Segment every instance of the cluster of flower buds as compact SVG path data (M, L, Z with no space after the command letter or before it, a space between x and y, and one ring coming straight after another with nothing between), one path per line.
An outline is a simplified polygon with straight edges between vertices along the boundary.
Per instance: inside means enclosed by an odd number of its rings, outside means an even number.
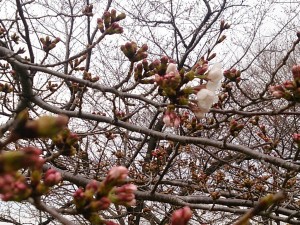
M233 68L234 69L229 70L225 70L224 72L224 76L231 81L237 82L237 83L241 81L241 73L240 71Z
M33 170L31 171L30 182L31 180L30 186L32 191L32 195L36 196L40 196L45 194L49 192L50 187L51 187L58 184L62 179L62 178L61 174L57 171L51 168L46 171L44 175L43 176L41 170Z
M146 58L147 58L148 54L147 55L148 46L145 44L143 44L139 49L135 42L128 42L124 44L126 45L121 45L121 50L128 59L132 62L137 62L142 60Z
M15 151L5 152L0 155L0 173L4 173L14 171L16 171L22 168L29 167L36 169L39 169L44 163L44 159L40 158L41 150L33 147L26 147L26 148L19 150Z
M44 175L44 184L48 186L53 186L58 184L62 179L61 174L55 170L54 169L50 169L46 171Z
M96 82L100 79L99 76L92 77L91 73L90 73L86 71L84 71L83 75L83 79L86 80L90 81L91 82Z
M181 122L181 119L180 118L174 110L174 105L169 105L167 109L164 114L163 119L163 121L167 127L173 127L178 128Z
M78 67L87 57L86 53L85 55L82 56L78 59L77 57L75 60L69 61L69 65L72 66L70 67L76 71L81 71L85 70L85 67Z
M93 16L93 5L91 4L87 4L89 5L86 5L82 11L83 14L87 16Z
M99 215L96 211L108 209L111 203L127 206L131 206L135 205L135 200L134 191L136 191L136 186L132 184L124 184L126 180L128 173L127 168L119 166L120 167L114 167L109 171L107 176L105 180L100 183L96 181L92 181L86 186L85 190L80 188L75 192L73 196L77 211L83 214L83 216L89 220L93 224L99 224L96 221L100 224L115 224L109 221L104 221Z
M105 132L105 136L108 140L112 140L117 137L117 135L110 131L106 131L108 132Z
M54 48L55 48L57 43L60 42L60 38L58 37L57 37L53 40L51 40L49 36L46 36L46 38L40 38L40 40L43 46L43 50L46 52L48 52Z
M173 212L171 219L171 225L187 225L189 220L190 220L192 216L192 212L190 208L186 206Z
M167 73L166 74L162 76L158 74L155 74L155 81L159 86L162 90L164 95L171 97L176 96L178 88L181 83L181 76L178 70L177 69L177 65L173 63L169 63L165 73Z
M225 20L221 20L220 27L220 31L222 31L230 28L230 24L225 22Z
M231 135L235 137L239 134L239 132L243 129L245 125L241 123L239 123L235 120L233 118L230 122L230 126L229 130Z
M27 109L25 109L18 114L14 122L13 126L11 130L11 136L12 140L9 141L14 141L21 138L50 138L54 136L67 126L69 120L67 116L61 115L56 117L52 116L42 116L39 118L35 120L31 120L29 119L29 115Z
M20 37L15 33L11 35L11 40L17 44L19 44Z
M40 156L42 150L32 147L27 147L20 150L2 153L0 156L0 195L2 200L9 201L20 201L26 199L32 195L42 195L48 192L49 187L56 185L61 179L61 175L56 171L52 169L48 170L45 174L43 183L41 177L42 172L41 168L45 161ZM28 168L31 170L30 175L30 180L25 178L26 177L18 172L21 169L25 169Z
M132 184L125 184L120 187L115 187L110 191L109 195L109 199L110 199L112 203L119 205L123 205L128 207L131 206L135 205L136 203L134 192L135 191L137 190L136 186Z
M159 148L158 148L153 151L152 152L152 156L156 158L161 161L162 160L164 160L167 154L167 150L166 152L165 148L161 147Z
M1 82L0 85L0 92L9 93L11 93L13 91L13 87L7 83L2 84Z
M48 81L48 84L46 88L52 92L55 92L57 87L58 87L58 84L57 83L53 83L50 81Z
M289 101L300 102L300 65L294 65L292 68L293 80L288 80L284 81L281 85L270 86L269 90L274 97L277 98L283 98Z
M102 18L98 18L97 21L98 28L102 33L106 32L106 34L118 34L123 33L123 28L119 26L120 25L116 22L123 20L126 16L125 13L122 13L117 16L116 14L116 10L112 9L109 13L109 11L105 11Z
M189 104L191 109L195 114L198 119L205 117L205 113L209 112L209 111L213 104L218 102L218 95L217 97L216 92L221 86L221 81L223 77L223 73L222 71L221 64L217 63L211 68L205 76L205 78L207 81L205 88L201 87L200 86L200 90L197 93L196 99L198 107L193 106L195 105Z
M31 190L26 182L25 177L15 172L8 172L10 173L1 174L0 177L0 195L2 200L5 201L21 201L28 198L31 194Z
M62 155L71 156L75 154L76 154L77 151L76 151L79 139L76 133L72 133L68 128L65 128L62 130L56 135L52 137L52 140L56 147L58 148Z

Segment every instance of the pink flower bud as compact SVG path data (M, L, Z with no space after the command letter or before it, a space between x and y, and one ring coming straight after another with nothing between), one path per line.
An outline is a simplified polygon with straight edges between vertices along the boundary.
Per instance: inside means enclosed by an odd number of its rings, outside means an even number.
M171 221L171 225L186 225L192 216L192 212L189 207L186 206L181 209L177 210L172 214Z
M295 143L300 144L300 133L294 133L292 136L294 142L297 142Z
M269 90L274 97L279 98L280 98L284 96L284 90L282 86L278 85L274 86L270 86L269 89Z
M178 117L177 116L174 120L174 127L177 128L178 128L181 122L180 118Z
M292 68L292 72L294 79L295 80L299 80L300 78L300 65L294 65Z
M83 199L85 195L84 194L84 190L82 188L78 188L80 189L77 189L73 195L74 199L79 200L79 199Z
M169 114L165 114L163 117L163 122L164 122L166 126L171 126L171 119Z
M284 89L285 88L289 90L294 90L296 88L296 84L292 81L291 80L287 80L283 82Z
M87 190L91 190L92 192L96 192L97 191L99 187L99 183L95 180L93 180L87 184L86 189Z
M61 174L55 170L54 169L51 169L47 170L44 177L44 181L45 185L49 186L53 186L59 183L62 179Z
M116 184L123 183L127 177L128 175L128 169L122 166L116 166L118 167L113 167L108 173L107 178L106 176L105 183L108 184L112 184L110 183Z
M114 188L110 194L110 200L116 204L128 206L132 206L136 204L135 196L134 193L137 189L137 187L133 184L126 184L120 187Z

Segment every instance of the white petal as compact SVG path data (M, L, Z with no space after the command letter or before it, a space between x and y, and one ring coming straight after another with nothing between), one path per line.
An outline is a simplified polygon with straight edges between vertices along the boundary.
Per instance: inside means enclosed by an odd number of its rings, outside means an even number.
M206 84L206 88L211 91L214 92L219 89L220 89L222 84L221 81L211 82L213 81L208 81Z
M166 74L171 73L169 72L174 72L174 74L178 73L177 69L177 65L173 63L169 63L168 68L167 66Z
M213 82L220 81L223 77L222 65L219 63L217 63L212 66L212 67L209 71L207 77L209 80Z
M197 104L200 109L204 112L208 112L212 105L214 101L215 97L215 93L207 89L201 89L197 94Z

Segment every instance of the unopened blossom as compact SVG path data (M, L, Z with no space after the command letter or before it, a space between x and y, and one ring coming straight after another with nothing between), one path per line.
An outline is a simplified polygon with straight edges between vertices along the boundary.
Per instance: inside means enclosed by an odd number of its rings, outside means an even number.
M26 199L31 193L30 187L29 189L24 178L17 173L7 173L1 176L0 177L0 196L3 201L20 201Z
M292 136L294 142L300 145L300 133L294 133Z
M59 183L62 179L62 178L61 174L57 171L53 169L48 169L50 170L47 170L45 174L44 181L45 185L49 186L53 186Z
M104 210L108 209L111 203L111 201L106 197L102 197L101 199L92 201L90 203L86 208L87 208L87 210L94 212L96 212L100 210Z
M281 85L277 85L275 86L271 86L270 85L269 90L274 97L279 98L283 97L284 95L284 90L282 86Z
M222 80L223 77L222 66L220 63L217 63L212 66L212 67L209 71L207 75L207 79L211 81L212 82L217 82L221 80Z
M137 187L133 184L126 184L120 187L115 187L110 194L109 198L113 203L126 206L132 206L136 204L135 196L134 193L137 189Z
M120 166L116 166L118 167L114 167L109 171L107 176L105 180L105 184L115 185L116 184L123 183L127 177L128 173L128 169L126 167Z
M166 70L166 74L170 74L168 73L173 72L174 74L178 73L177 66L177 65L173 63L169 63L169 64Z
M292 68L292 73L295 81L299 81L300 79L300 65L294 65Z
M207 89L201 89L197 94L197 104L199 108L202 112L209 112L209 110L212 106L216 99L215 93Z
M172 214L171 221L171 225L186 225L192 216L192 212L190 208L186 206L182 208L178 210L177 210Z
M172 110L170 110L168 109L165 113L163 117L163 122L164 122L166 126L171 127L173 127L178 128L181 122L181 120L179 116Z
M296 86L295 82L294 82L290 80L287 80L283 82L283 84L284 88L288 90L292 90L296 89L297 86Z

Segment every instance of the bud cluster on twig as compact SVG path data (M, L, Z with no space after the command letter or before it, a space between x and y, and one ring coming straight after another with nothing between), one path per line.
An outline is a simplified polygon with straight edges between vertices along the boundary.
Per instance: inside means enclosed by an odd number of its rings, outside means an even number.
M282 83L283 84L272 86L270 86L269 90L272 95L276 98L283 98L289 101L296 102L300 102L300 65L294 65L292 68L293 80L287 80Z
M97 21L98 29L103 33L105 32L110 35L113 34L118 34L123 33L123 29L117 22L122 20L126 17L125 13L122 13L118 15L116 15L116 10L112 9L111 11L105 11L102 18L98 18Z
M87 185L85 189L80 188L75 192L73 196L75 205L78 212L80 213L93 224L109 224L109 222L102 219L97 212L101 210L105 210L109 208L110 204L113 203L118 205L131 206L135 205L135 197L134 192L137 189L135 185L131 184L125 184L128 173L127 168L119 166L120 167L113 167L108 173L104 181L100 183L96 181L92 181Z

